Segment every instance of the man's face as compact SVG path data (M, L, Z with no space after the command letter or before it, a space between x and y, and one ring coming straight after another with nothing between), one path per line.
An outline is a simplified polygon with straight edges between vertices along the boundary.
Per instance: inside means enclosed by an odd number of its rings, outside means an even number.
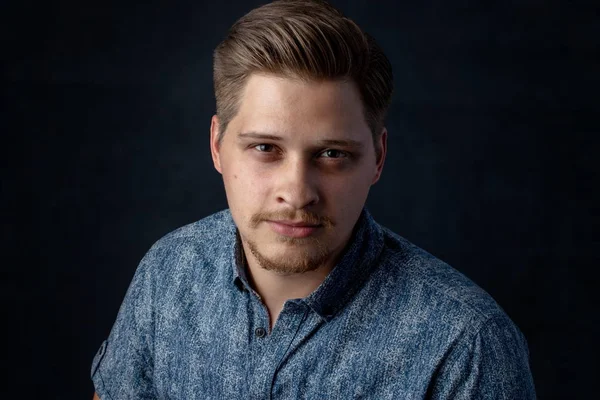
M238 113L230 122L220 144L218 143L219 123L217 116L213 117L211 128L211 150L215 167L223 176L227 198L232 216L239 230L246 256L255 259L262 268L283 273L297 273L309 271L334 262L348 241L366 200L370 186L379 179L385 156L387 132L383 133L380 143L382 149L380 157L376 157L371 131L367 125L358 91L351 82L332 81L308 82L271 75L254 74L249 78L242 94Z

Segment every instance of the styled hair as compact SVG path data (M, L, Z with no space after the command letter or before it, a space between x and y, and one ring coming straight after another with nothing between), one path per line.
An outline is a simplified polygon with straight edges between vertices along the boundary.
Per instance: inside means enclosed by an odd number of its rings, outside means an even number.
M345 80L353 82L359 91L363 105L365 119L376 143L383 128L385 116L390 103L393 89L393 76L390 62L372 37L365 33L351 20L343 16L341 12L323 0L279 0L254 9L237 21L230 29L227 36L214 51L213 73L217 112L220 121L219 142L228 125L238 112L240 98L248 77L254 73L268 73L280 76L308 80Z

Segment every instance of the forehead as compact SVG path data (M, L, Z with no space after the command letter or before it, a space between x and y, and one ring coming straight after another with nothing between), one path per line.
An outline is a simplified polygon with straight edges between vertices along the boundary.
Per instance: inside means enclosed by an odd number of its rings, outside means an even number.
M370 132L364 117L362 102L356 85L349 81L328 80L318 81L310 81L265 74L253 74L248 79L241 96L238 113L231 122L232 126L238 133L244 131L273 131L283 134L338 135L351 136L354 140L365 135L370 138Z

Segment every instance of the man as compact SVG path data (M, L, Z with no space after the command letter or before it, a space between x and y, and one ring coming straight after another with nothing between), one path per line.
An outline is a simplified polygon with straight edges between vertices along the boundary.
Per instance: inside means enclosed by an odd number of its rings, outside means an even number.
M212 119L210 145L215 168L223 177L229 209L174 231L155 243L140 263L108 339L102 345L92 364L92 378L98 395L102 400L159 398L182 399L468 399L535 399L526 342L519 330L489 295L448 265L376 223L364 207L369 189L380 178L386 155L387 135L383 120L392 94L392 68L376 42L328 4L320 1L279 1L257 8L239 20L215 51L214 76L217 112Z

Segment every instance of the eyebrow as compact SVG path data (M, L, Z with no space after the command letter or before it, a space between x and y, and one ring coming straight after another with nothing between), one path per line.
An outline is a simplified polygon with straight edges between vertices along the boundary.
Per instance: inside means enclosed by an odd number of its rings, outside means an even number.
M256 132L247 132L245 133L240 133L238 134L238 138L242 139L246 138L263 139L270 140L279 141L283 140L283 138L279 136L271 134L262 133Z
M354 140L350 139L322 139L317 141L318 145L325 146L337 146L349 148L359 148L364 145L359 141ZM285 139L283 137L272 134L263 133L257 132L246 132L237 134L239 139L244 139L248 138L269 140L276 141L282 141Z
M325 140L320 140L317 142L321 145L330 146L336 146L350 148L359 148L363 146L364 145L360 142L355 140L345 139L341 140L333 139L323 139Z

